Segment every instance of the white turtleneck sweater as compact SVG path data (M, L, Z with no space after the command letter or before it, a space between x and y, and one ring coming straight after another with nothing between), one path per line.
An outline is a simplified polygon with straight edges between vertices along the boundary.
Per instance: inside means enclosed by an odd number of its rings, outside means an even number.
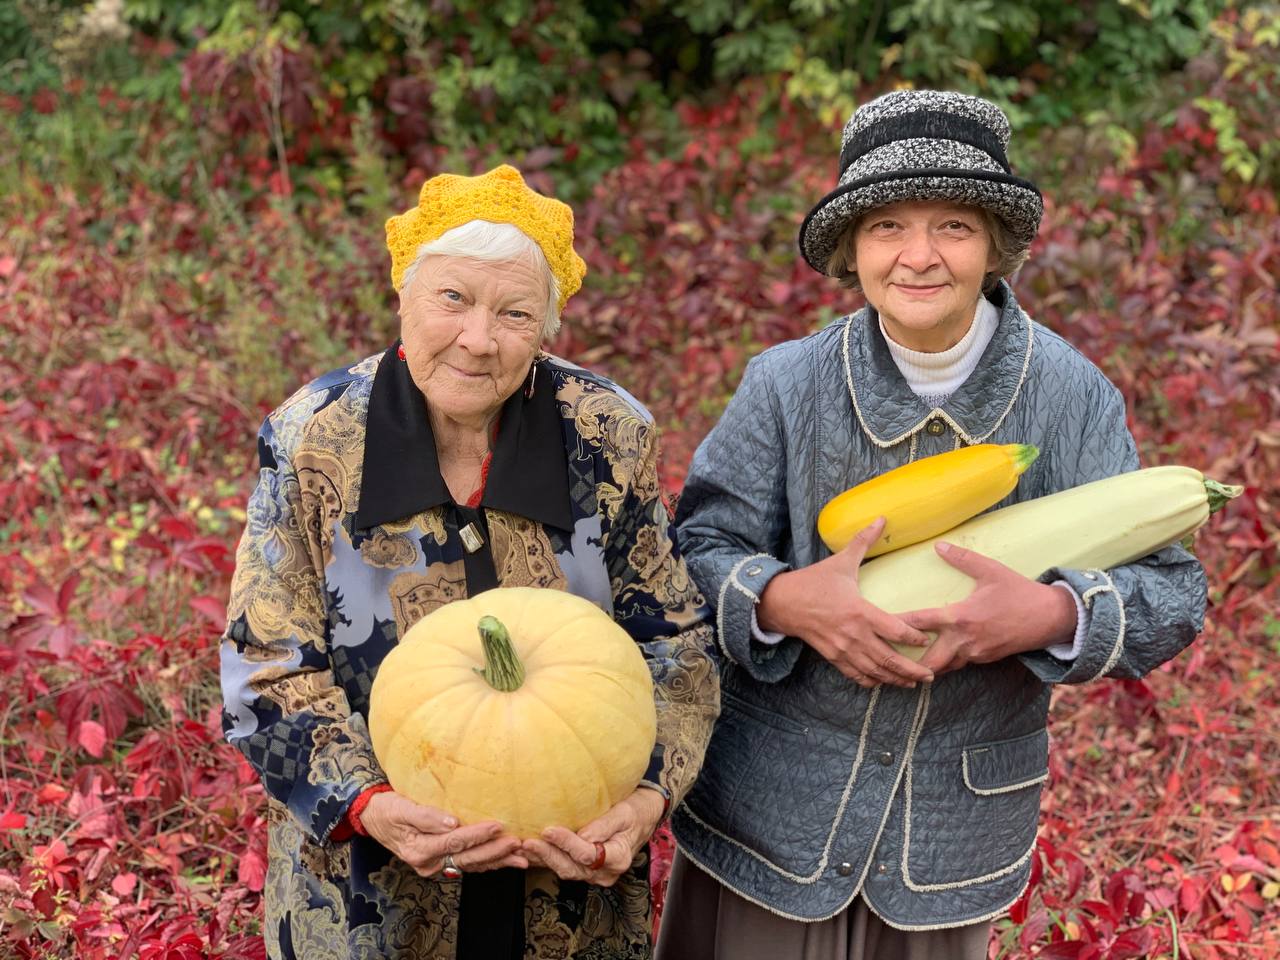
M899 344L890 337L881 319L878 325L894 361L912 391L925 403L934 408L943 407L950 397L972 374L995 333L1000 319L998 309L984 297L979 297L973 321L962 339L947 350L934 353L916 351ZM1075 600L1077 611L1077 625L1073 642L1051 645L1046 651L1059 659L1072 660L1079 654L1087 628L1086 612L1080 599L1067 582L1059 580L1052 584L1066 590ZM778 643L783 635L760 629L753 613L752 628L755 638L768 643Z
M880 330L895 363L913 392L931 407L942 407L947 400L971 375L994 335L999 323L999 311L984 297L979 297L973 321L962 339L953 346L941 352L931 353L913 350L899 344L892 339L884 327L883 320L879 320Z

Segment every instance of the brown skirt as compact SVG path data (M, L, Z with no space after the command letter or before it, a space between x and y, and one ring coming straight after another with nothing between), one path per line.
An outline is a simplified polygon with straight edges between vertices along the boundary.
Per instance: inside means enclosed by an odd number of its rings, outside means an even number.
M846 910L827 920L809 923L783 918L737 895L700 869L678 851L674 858L654 960L987 960L990 925L986 922L942 930L908 932L891 927L870 911L861 896Z

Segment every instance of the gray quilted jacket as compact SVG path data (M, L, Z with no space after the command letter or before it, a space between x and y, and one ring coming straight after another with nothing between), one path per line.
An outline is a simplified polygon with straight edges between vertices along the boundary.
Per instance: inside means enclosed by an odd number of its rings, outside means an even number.
M1119 391L1066 341L1028 318L1004 284L990 298L1002 312L999 327L976 370L942 408L932 410L914 396L898 372L870 309L834 323L817 334L769 349L753 360L722 418L695 454L677 514L680 542L695 582L716 605L722 657L722 710L699 779L672 820L679 846L694 862L747 899L792 919L817 921L840 913L860 892L874 911L893 926L911 929L949 927L996 917L1018 898L1029 876L1050 743L1046 727L1051 684L1143 675L1190 644L1202 626L1207 587L1199 561L1179 546L1112 570L1049 569L1041 579L1065 579L1083 601L1088 621L1083 649L1073 662L1040 652L949 673L915 689L857 687L795 637L770 647L752 635L753 605L775 573L815 563L829 553L815 533L819 507L846 488L920 457L983 441L1035 443L1042 453L1001 506L1134 469L1139 465Z

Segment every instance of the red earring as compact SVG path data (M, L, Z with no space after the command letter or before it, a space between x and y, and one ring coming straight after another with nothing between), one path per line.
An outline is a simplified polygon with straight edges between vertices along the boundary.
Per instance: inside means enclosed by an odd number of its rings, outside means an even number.
M397 354L398 358L402 361L406 360L406 354L404 345L402 343L398 345Z

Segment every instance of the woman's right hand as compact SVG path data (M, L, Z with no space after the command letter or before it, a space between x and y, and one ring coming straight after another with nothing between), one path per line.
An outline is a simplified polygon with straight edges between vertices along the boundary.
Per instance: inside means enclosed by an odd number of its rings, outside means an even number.
M881 517L854 537L844 549L806 568L776 574L765 589L756 608L757 622L762 629L794 636L808 644L847 677L867 689L882 683L906 687L933 680L933 672L893 650L889 642L923 647L931 643L929 636L864 600L858 588L858 571L868 549L879 538L885 523Z
M481 872L507 867L527 869L528 861L520 852L521 840L503 833L502 825L494 820L460 827L457 819L437 808L420 805L393 791L374 794L360 815L361 826L376 840L423 876L433 876L442 870L446 856L451 854L455 866L464 872Z

